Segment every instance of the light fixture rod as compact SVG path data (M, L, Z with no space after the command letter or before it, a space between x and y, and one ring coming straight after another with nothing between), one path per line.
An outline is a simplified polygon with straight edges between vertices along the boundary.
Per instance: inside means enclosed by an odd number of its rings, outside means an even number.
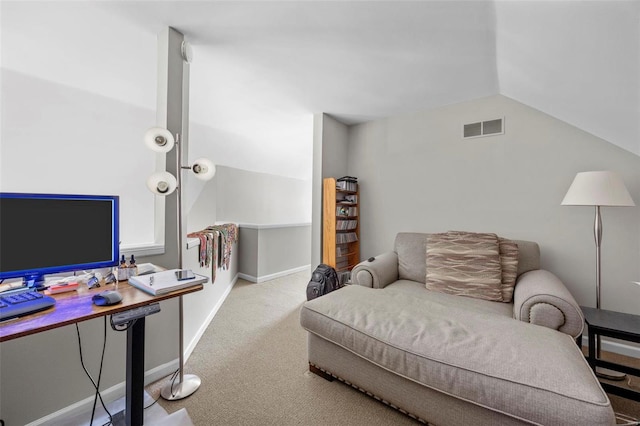
M600 205L595 205L594 232L594 236L596 248L596 307L599 311L601 307L601 250L602 232L603 230L600 209ZM600 335L596 335L596 355L599 359L601 355L601 340Z
M176 227L177 231L176 242L178 246L178 267L182 269L183 265L183 228L182 181L181 168L182 154L187 154L187 146L182 146L181 142L184 134L188 135L189 111L189 67L182 59L180 53L181 46L185 36L173 28L169 27L159 35L158 88L158 107L157 114L159 123L163 123L167 129L179 129L182 134L176 135L175 171L177 195L175 199L171 198L171 203L177 203L176 218L177 222ZM186 398L198 389L201 383L200 378L191 374L184 374L184 314L183 297L179 295L179 384L172 378L178 379L178 375L173 376L169 383L161 391L161 396L168 400L174 400ZM188 142L188 136L184 140ZM171 162L175 159L171 157Z
M182 146L180 134L176 134L176 158L177 192L177 227L178 233L177 237L178 251L178 269L183 269L183 233L182 210L182 172L181 168L182 160ZM180 295L179 300L179 361L180 365L179 370L179 384L183 383L184 377L184 326L183 303L183 297Z
M183 249L182 244L182 233L183 229L182 220L182 170L182 146L180 133L176 134L176 141L175 146L176 150L176 165L177 195L177 226L178 234L177 238L178 246L178 268L182 270L182 253Z
M594 231L594 236L596 247L596 308L600 310L601 298L601 250L602 232L603 230L600 210L600 206L596 204L595 208Z

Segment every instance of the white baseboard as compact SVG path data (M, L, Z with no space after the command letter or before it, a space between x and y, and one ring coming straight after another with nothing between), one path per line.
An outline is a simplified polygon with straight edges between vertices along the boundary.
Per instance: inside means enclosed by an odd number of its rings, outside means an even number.
M601 337L601 349L605 351L627 356L634 358L640 358L640 347L633 346L615 341L611 341L605 337ZM588 336L583 334L582 339L583 346L588 347Z
M228 286L222 296L214 306L205 320L198 330L195 336L187 346L184 355L185 361L189 359L190 356L213 319L227 297L236 283L238 279L240 274L237 274ZM180 362L177 360L174 361L178 364Z
M59 422L66 418L72 417L84 412L90 411L93 405L94 397L94 393L88 397L75 403L39 419L27 424L26 426L38 426L52 424ZM178 369L179 361L176 359L145 372L144 380L145 386L171 374ZM126 390L126 383L122 382L100 392L102 398L106 404L121 398L125 396Z
M244 280L251 282L257 282L257 278L251 275L246 274L242 273L238 273L238 277Z
M257 277L250 275L242 273L238 273L238 277L251 282L258 283L278 278L302 271L309 270L311 265L306 265L283 271L278 272L273 274L265 275Z

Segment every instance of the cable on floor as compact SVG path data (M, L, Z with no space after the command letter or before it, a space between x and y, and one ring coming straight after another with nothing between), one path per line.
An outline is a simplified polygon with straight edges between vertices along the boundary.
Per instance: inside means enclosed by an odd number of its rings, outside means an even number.
M84 363L81 337L78 323L75 324L77 334L80 358L82 367L85 373L91 382L96 392L95 393L90 425L93 425L97 400L99 398L103 408L109 417L109 422L102 426L106 426L112 424L113 418L106 406L99 391L99 387L102 375L104 358L106 348L107 332L107 327L106 316L104 317L104 328L103 345L100 365L98 378L98 382L96 382L88 371Z
M615 413L616 422L616 426L640 426L640 421L637 419L622 413ZM622 421L627 423L618 423L618 421Z
M151 407L156 404L161 397L161 393L154 401L154 402L144 408L145 410ZM172 373L172 374L170 379L172 382L173 383L178 375L179 369Z

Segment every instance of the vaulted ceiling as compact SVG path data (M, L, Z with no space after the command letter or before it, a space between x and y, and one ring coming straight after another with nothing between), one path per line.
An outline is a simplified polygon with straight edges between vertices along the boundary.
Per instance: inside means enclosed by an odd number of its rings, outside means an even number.
M169 25L183 33L194 50L190 87L192 125L215 129L215 140L192 141L192 149L231 166L305 179L310 177L312 113L326 112L349 124L499 94L508 96L602 138L640 156L640 1L359 1L337 2L305 1L275 2L213 1L1 2L3 68L155 109L156 35Z

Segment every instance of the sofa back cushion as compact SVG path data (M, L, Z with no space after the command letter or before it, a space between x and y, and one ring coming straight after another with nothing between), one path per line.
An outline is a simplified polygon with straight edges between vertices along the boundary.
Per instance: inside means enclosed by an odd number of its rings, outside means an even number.
M499 247L500 259L502 270L502 282L501 289L503 302L512 302L514 289L518 273L519 255L519 249L517 243L514 241L499 237Z
M427 233L416 233L409 232L405 233L398 233L395 238L394 249L398 256L398 267L399 279L403 279L426 283L426 255ZM519 252L517 274L519 276L528 271L540 269L540 252L538 244L534 242L522 240L512 240L517 244Z
M519 276L524 273L532 270L536 270L540 269L540 251L539 246L536 242L521 240L513 240L518 246L519 255L517 276Z
M398 233L396 236L394 250L398 256L398 271L399 279L404 279L424 283L426 278L426 258L425 258L427 239L428 234L424 233Z

